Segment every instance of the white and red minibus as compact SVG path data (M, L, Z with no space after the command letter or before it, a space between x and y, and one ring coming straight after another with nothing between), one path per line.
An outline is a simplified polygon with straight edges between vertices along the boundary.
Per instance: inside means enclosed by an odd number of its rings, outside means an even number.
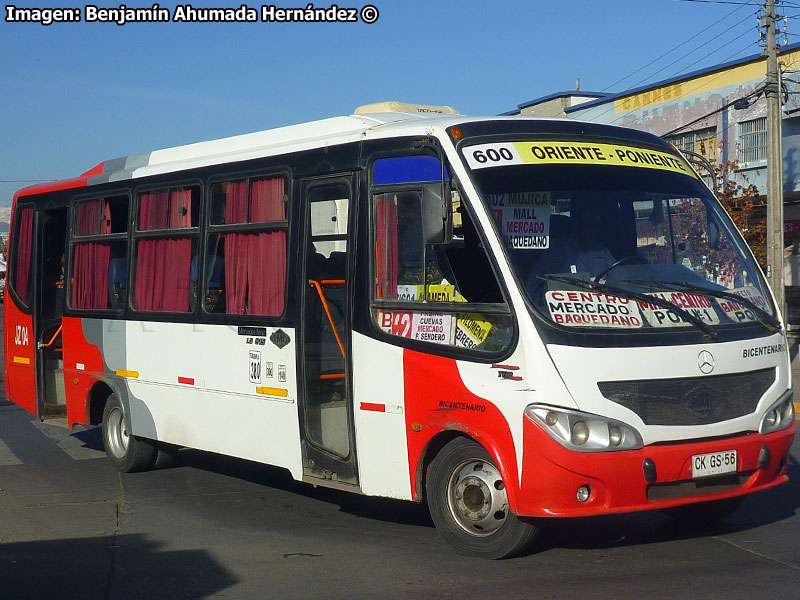
M639 131L588 123L508 117L473 118L433 107L373 105L358 114L109 160L70 180L28 187L15 195L4 322L6 395L40 419L102 425L108 458L121 472L151 468L160 451L188 447L281 466L297 480L375 496L427 502L440 534L461 553L490 557L518 554L536 537L539 519L662 509L679 518L708 522L728 515L747 494L782 484L795 427L786 333L761 269L725 211L681 154L657 137Z

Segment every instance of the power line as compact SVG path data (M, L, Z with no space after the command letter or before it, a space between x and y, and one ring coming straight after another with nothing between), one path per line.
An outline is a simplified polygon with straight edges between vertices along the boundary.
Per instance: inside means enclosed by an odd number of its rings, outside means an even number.
M750 47L753 43L748 41L748 44L722 60L723 63L728 61ZM605 115L615 108L615 103L611 103L609 108L592 119L593 121ZM718 74L707 81L704 85L713 81L721 77L726 73L723 71ZM684 91L683 96L688 95L699 88L701 86L697 86L688 90ZM610 124L615 124L624 118L627 115L623 114L611 122ZM727 43L713 52L716 52L731 44L733 42L727 42Z
M749 94L736 99L688 123L659 136L662 137L666 137L674 134L693 125L725 110L731 106L743 100L747 100L758 97L764 91L764 87L763 83L755 90Z
M619 80L611 84L602 90L600 91L605 91L611 88L647 68L678 49L694 40L699 36L714 27L740 10L748 4L742 4L742 5L730 12L726 16L693 35L680 44L674 47L647 64ZM653 76L651 75L643 81Z
M735 5L755 5L755 2L745 1L721 0L674 0L674 1L694 3L724 4Z
M39 183L57 181L54 179L0 179L0 183Z

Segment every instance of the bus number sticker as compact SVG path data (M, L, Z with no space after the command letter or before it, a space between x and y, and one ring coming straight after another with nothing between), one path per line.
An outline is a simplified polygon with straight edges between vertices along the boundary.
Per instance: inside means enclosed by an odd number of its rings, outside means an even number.
M286 382L286 365L278 365L278 381L281 382Z
M532 250L541 250L549 248L550 214L552 201L551 192L547 191L526 192L488 195L486 199L502 233L506 248Z
M264 363L264 377L268 379L273 379L274 377L274 363L272 362L268 362Z
M470 168L477 169L496 166L521 165L524 163L516 147L513 143L496 143L471 146L465 150L465 155Z
M575 327L636 328L643 327L643 321L637 303L629 299L612 296L595 292L563 291L549 291L545 294L548 307L552 320L557 324Z
M251 383L261 383L261 352L251 351L249 353L249 379Z
M16 345L21 346L29 346L29 331L27 326L17 325L15 329L15 336L14 340Z

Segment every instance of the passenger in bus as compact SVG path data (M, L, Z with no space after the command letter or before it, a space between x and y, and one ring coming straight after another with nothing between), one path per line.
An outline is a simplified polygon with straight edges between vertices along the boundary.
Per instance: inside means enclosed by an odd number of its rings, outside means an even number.
M536 296L543 283L537 276L544 274L587 274L592 278L596 277L616 261L607 247L598 237L603 223L600 216L592 207L585 206L574 211L571 217L571 232L564 238L560 240L552 238L550 247L535 265L526 283L529 293Z

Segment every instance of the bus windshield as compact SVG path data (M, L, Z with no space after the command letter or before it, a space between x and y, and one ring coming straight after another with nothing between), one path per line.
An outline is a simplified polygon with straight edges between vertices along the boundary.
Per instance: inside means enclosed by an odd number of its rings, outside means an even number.
M680 156L667 152L619 145L548 141L499 143L465 147L464 153L486 206L495 219L519 282L536 310L553 323L570 328L597 328L634 331L697 327L712 338L716 328L757 322L774 331L780 327L755 261L728 217Z

